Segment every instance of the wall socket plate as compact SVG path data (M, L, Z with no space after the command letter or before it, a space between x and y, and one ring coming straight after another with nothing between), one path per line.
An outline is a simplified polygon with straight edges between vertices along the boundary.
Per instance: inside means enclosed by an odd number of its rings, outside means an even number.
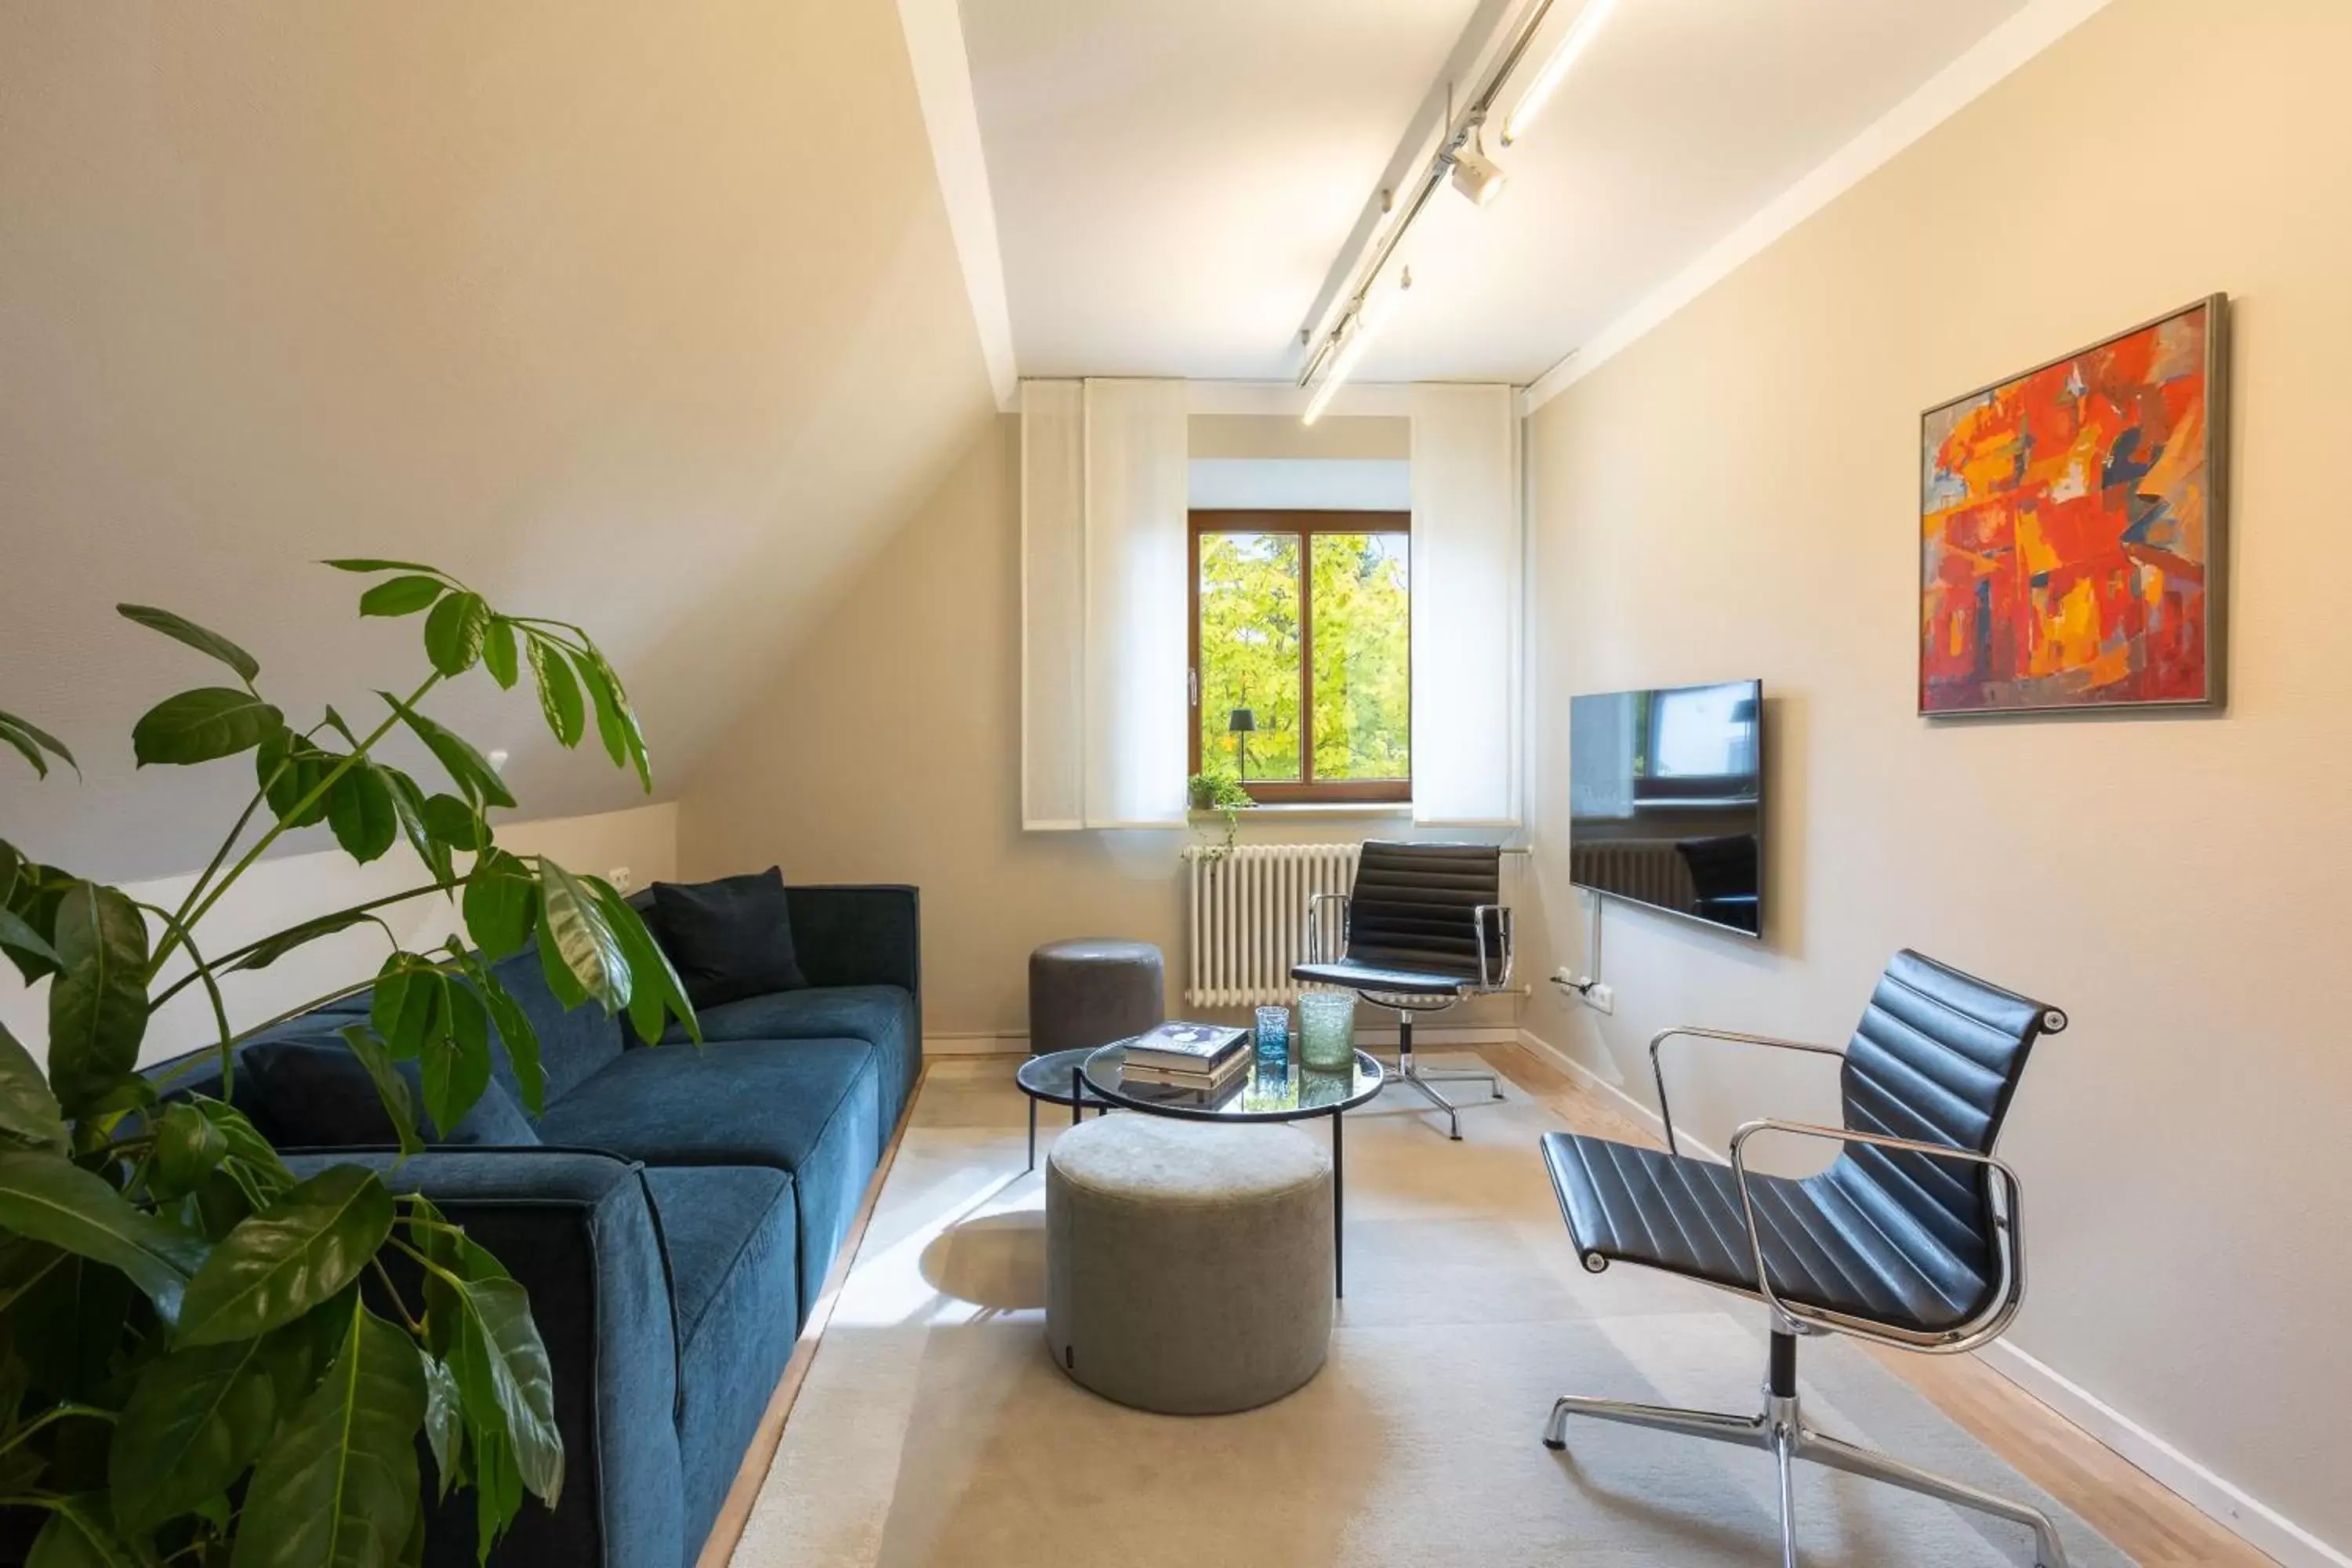
M612 868L606 874L606 879L619 892L625 895L633 890L633 875L630 868L624 866Z
M1602 1013L1614 1015L1614 989L1602 982L1590 981L1577 975L1565 965L1555 971L1550 978L1565 994Z
M1614 994L1612 987L1603 983L1596 983L1580 994L1586 1005L1604 1014L1614 1015Z

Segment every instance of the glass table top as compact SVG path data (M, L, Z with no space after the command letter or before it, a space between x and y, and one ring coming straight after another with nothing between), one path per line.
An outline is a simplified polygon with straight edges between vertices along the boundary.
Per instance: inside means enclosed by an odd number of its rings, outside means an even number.
M1353 1071L1304 1069L1297 1061L1295 1040L1291 1051L1279 1058L1259 1057L1242 1078L1214 1097L1198 1089L1154 1083L1128 1083L1121 1077L1126 1042L1104 1046L1085 1058L1084 1073L1087 1088L1109 1102L1139 1110L1185 1119L1282 1121L1336 1113L1367 1102L1380 1092L1385 1082L1384 1068L1366 1052L1355 1051Z

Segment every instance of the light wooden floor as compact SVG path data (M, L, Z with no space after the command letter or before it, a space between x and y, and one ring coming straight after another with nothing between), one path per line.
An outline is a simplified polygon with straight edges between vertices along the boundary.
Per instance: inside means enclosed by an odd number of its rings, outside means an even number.
M1885 1365L2037 1485L2067 1505L2131 1558L2148 1568L2277 1568L2274 1560L2242 1542L2095 1438L1972 1356L1934 1357L1873 1350ZM898 1146L894 1137L720 1514L698 1560L698 1568L728 1568L839 1290ZM1618 1107L1522 1046L1505 1044L1481 1047L1478 1054L1574 1130L1656 1147L1660 1142Z
M1871 1347L1878 1359L2021 1473L2072 1509L2132 1559L2150 1568L2276 1568L2273 1559L2245 1543L2115 1452L1973 1356L1929 1357ZM1660 1141L1612 1103L1520 1045L1481 1047L1479 1054L1577 1131L1658 1148Z

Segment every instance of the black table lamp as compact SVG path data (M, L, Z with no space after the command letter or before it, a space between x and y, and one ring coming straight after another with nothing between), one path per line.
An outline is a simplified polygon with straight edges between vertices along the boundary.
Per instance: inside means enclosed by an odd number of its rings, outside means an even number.
M1229 721L1229 732L1236 737L1239 752L1239 777L1245 784L1247 775L1247 737L1256 730L1254 710L1247 708L1238 708L1231 710Z

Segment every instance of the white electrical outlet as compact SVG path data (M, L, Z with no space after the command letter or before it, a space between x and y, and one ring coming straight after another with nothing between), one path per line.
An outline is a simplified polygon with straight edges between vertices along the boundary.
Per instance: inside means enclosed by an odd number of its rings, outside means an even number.
M631 891L633 887L633 878L631 868L625 866L612 868L607 874L606 879L615 889L625 895Z
M1614 1015L1614 989L1606 984L1595 983L1581 994L1587 1005L1602 1013Z

